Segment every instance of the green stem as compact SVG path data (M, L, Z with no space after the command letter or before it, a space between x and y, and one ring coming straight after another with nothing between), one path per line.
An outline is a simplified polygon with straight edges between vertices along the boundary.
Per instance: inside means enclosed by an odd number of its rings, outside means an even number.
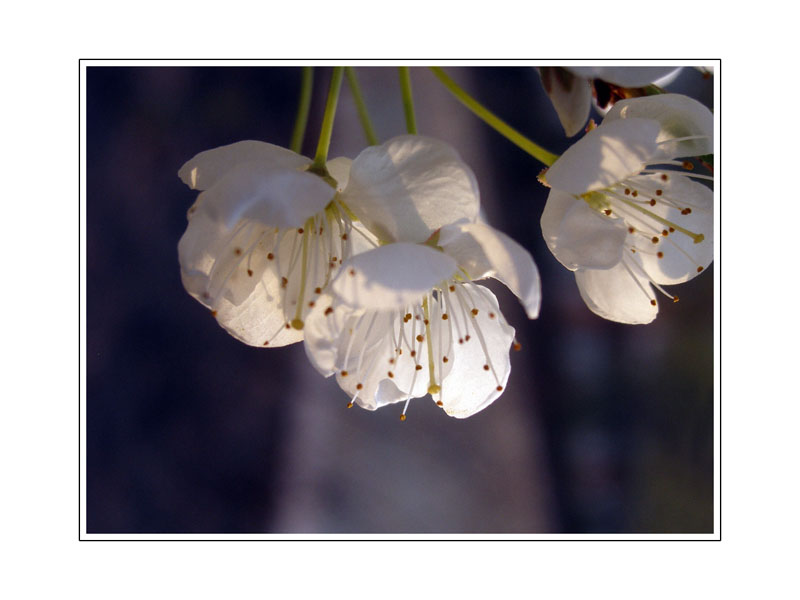
M405 114L407 133L417 135L417 130L411 86L410 72L408 67L398 67L400 78L404 111Z
M300 153L302 148L302 144L305 134L311 102L313 83L313 67L302 67L302 75L300 95L295 123L289 148L296 153Z
M347 77L348 83L354 98L360 121L364 130L365 136L369 145L378 145L378 140L369 117L366 106L355 71L354 67L345 67L345 73Z
M334 67L329 89L320 135L314 160L311 170L315 170L323 173L327 173L326 164L336 110L343 77L344 67Z
M477 116L503 136L546 166L550 166L558 159L558 155L549 152L523 135L499 118L473 98L457 84L439 67L429 67L433 73L451 93Z

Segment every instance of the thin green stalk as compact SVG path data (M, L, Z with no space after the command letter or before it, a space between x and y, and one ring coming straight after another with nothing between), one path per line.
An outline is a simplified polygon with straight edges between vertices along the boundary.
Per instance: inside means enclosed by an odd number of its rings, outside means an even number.
M300 153L306 129L311 102L313 83L313 67L302 67L302 75L300 95L295 123L289 148L296 153Z
M314 160L311 169L323 173L327 173L326 164L336 110L343 77L344 67L334 67L329 89L320 135Z
M408 67L398 67L400 78L404 111L405 114L407 133L417 135L417 130L411 86L410 72Z
M439 67L429 67L433 73L451 93L477 116L503 136L546 166L550 166L558 159L558 155L549 152L523 135L499 118L473 98L457 84Z
M348 83L354 98L360 121L369 145L378 145L378 140L368 114L366 106L355 71L354 67L345 67L345 73L347 77Z

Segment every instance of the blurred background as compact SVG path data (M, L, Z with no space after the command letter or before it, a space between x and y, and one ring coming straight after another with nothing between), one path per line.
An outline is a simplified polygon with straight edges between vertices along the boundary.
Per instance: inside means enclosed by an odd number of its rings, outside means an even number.
M586 309L571 273L558 264L544 244L538 223L548 191L535 180L542 166L473 116L424 68L411 70L419 132L451 142L476 173L487 219L531 250L542 275L543 301L540 319L529 322L515 297L501 286L491 285L523 348L512 356L512 371L505 393L491 406L467 420L451 419L428 398L412 400L405 423L399 420L402 403L373 412L345 408L349 397L309 366L301 344L278 349L256 349L237 342L181 286L176 245L186 226L186 212L196 195L177 178L178 167L198 152L248 138L289 146L300 85L300 67L144 67L88 66L86 72L87 273L86 526L93 533L713 533L713 271L676 288L680 303L661 302L658 320L644 327L608 323ZM557 154L569 146L535 69L530 67L447 68L451 76L491 110L532 139ZM396 68L357 68L369 112L381 141L406 131ZM329 155L355 157L366 145L350 90L344 82ZM314 155L331 69L318 66L304 154ZM713 82L694 69L684 69L667 90L689 95L711 106Z

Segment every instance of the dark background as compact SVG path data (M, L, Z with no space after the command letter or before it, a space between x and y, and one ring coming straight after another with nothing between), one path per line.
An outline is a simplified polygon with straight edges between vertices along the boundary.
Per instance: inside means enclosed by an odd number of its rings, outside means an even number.
M529 322L514 296L492 285L524 349L512 356L512 373L504 394L486 410L464 421L449 418L427 398L412 401L405 423L398 420L401 404L374 412L344 408L349 398L308 364L301 344L279 349L255 349L233 340L181 286L176 248L195 194L176 177L177 169L197 152L248 138L289 145L300 82L300 68L264 67L90 67L86 68L87 278L86 520L88 533L368 533L379 532L548 533L698 533L713 532L713 270L673 290L681 302L661 301L659 318L649 326L626 326L601 320L584 307L571 274L557 263L544 244L538 222L548 192L535 179L542 166L478 120L452 98L426 69L412 69L419 132L453 143L477 175L487 219L531 250L542 275L543 301L540 319ZM557 153L569 147L534 69L529 67L448 68L451 75L492 110L535 141ZM405 131L396 69L375 67L357 69L370 113L382 141ZM329 157L355 156L365 145L349 89L344 84ZM304 154L313 155L331 69L318 67ZM713 82L686 68L669 88L710 104Z

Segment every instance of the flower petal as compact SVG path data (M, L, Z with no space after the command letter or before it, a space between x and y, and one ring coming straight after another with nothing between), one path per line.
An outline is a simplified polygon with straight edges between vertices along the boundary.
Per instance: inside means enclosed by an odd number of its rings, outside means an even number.
M645 165L656 153L655 141L660 128L656 121L644 119L624 119L608 122L604 121L601 126L591 131L573 145L546 171L545 178L548 184L553 188L577 195L595 190L602 189L640 172Z
M636 118L653 119L661 125L657 138L658 151L655 157L667 160L679 157L692 157L713 153L713 115L708 108L696 100L680 94L662 94L618 101L607 115L600 128L616 120ZM674 142L669 140L691 137Z
M330 174L337 182L337 189L340 193L348 186L350 170L353 162L351 159L344 157L338 157L327 162L326 166Z
M584 77L574 75L565 69L557 67L541 67L539 70L545 90L550 98L567 137L571 137L582 131L588 119L591 106L592 93L589 81Z
M472 222L477 218L479 210L479 195L477 183L471 170L460 158L453 148L441 141L421 136L404 135L396 137L381 145L367 148L353 161L348 184L341 199L365 225L385 241L422 242L443 225L456 222Z
M638 67L634 66L600 67L567 67L568 70L580 76L590 79L599 79L623 87L643 87L674 74L681 67Z
M250 162L238 165L230 170L211 187L201 194L199 200L199 210L206 210L212 218L226 224L230 228L243 219L250 219L268 226L283 228L300 227L310 217L323 210L337 192L320 178L310 173L283 169L266 168L262 164Z
M646 207L648 211L694 234L703 234L704 240L696 244L692 237L678 230L670 231L670 227L636 211L631 211L626 217L626 222L645 235L634 236L639 258L645 271L651 280L659 284L676 284L690 280L708 267L712 261L714 252L713 233L713 190L685 176L675 174L663 181L660 175L635 176L629 180L638 189L653 196L654 205ZM654 193L655 189L661 190L661 196Z
M443 253L426 246L404 243L396 243L380 247L354 256L344 263L339 273L332 283L332 288L335 294L352 307L382 309L397 308L410 304L416 304L435 285L444 280L450 279L456 272L457 265L454 259Z
M549 248L556 258L567 268L574 271L581 268L592 269L608 269L617 264L621 259L627 232L625 224L621 219L609 218L594 210L585 202L561 191L553 189L549 195L541 219L542 232Z
M454 294L465 304L477 309L477 315L470 312L461 325L469 334L469 340L453 346L452 355L452 369L441 383L440 399L447 414L457 418L466 418L484 409L503 393L510 373L509 351L514 339L514 330L505 320L500 312L497 300L491 291L480 285L465 283L456 285ZM456 315L461 312L447 306L448 315Z
M515 241L503 233L487 225L479 223L446 226L441 229L438 243L443 248L444 252L455 259L460 267L474 280L486 277L492 277L504 283L521 301L529 318L537 318L541 301L541 286L538 270L529 252Z
M285 148L264 142L247 140L205 151L198 154L188 161L180 168L178 175L184 183L193 189L204 190L208 189L230 170L241 164L249 162L256 162L267 168L283 168L293 170L302 169L312 161Z
M604 270L579 270L575 272L576 280L581 296L590 310L601 317L617 322L629 324L644 324L652 322L657 315L658 309L653 290L648 280L641 272L636 262L624 258L616 267Z

